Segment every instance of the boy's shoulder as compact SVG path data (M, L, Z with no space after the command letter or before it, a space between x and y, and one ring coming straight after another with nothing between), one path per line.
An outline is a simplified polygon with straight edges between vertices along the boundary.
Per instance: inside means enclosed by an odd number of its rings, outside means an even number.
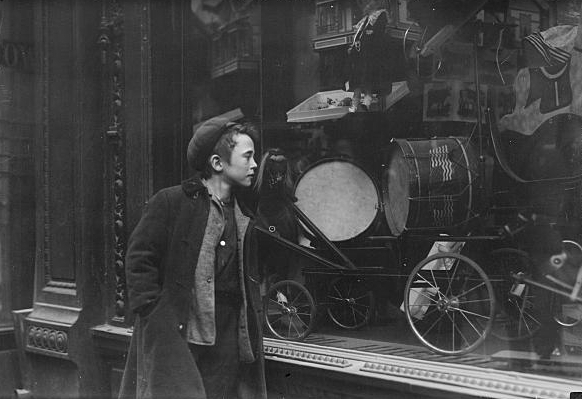
M171 198L175 198L181 195L183 195L183 190L181 185L177 185L173 186L165 187L156 192L153 196L154 197L163 197L171 199Z
M176 204L181 201L195 197L206 188L200 183L192 179L189 179L184 181L178 185L170 186L163 188L158 191L153 195L152 200L158 200L166 202L170 205Z
M189 197L193 197L197 196L200 192L204 192L207 190L199 178L195 176L187 179L181 182L181 184L177 185L169 186L161 189L153 196L162 196L167 197L170 199L176 199L184 196Z

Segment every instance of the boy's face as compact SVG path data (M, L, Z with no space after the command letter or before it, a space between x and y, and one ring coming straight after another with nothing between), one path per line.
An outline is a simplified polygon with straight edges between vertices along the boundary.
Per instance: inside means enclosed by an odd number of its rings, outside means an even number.
M228 162L223 162L223 172L222 174L226 181L232 186L239 186L250 187L257 165L254 159L254 144L251 138L245 134L239 134L234 137L236 144L232 151L231 157Z

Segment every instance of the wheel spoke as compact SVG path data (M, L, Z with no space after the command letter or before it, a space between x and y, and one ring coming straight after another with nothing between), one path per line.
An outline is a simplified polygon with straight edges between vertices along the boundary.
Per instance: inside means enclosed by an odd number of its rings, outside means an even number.
M430 327L426 330L422 336L424 338L436 325L444 316L441 314L438 319L436 319Z
M295 314L305 316L309 318L311 317L311 314L309 313L298 312Z
M416 276L426 283L432 288L436 290L437 292L439 291L439 287L435 285L431 285L433 284L430 282L420 274L416 274L418 275ZM423 288L425 287L421 287L421 289Z
M539 321L534 317L525 312L526 313L520 313L520 321L518 325L518 332L521 333L522 329L522 324L526 329L528 334L532 334L533 330L531 329L530 325L525 317L525 315L529 316L532 320L532 321L538 325L540 325Z
M333 284L333 289L335 290L337 294L339 299L343 300L344 299L342 294L339 290L337 286L337 284L335 284L334 286Z
M455 296L460 297L465 296L469 293L482 286L486 284L485 283L484 281L479 284L473 287L468 290L461 293Z
M352 293L353 285L353 280L349 279L351 280L348 280L348 289L346 293L346 298L350 297L351 291Z
M520 321L518 325L518 333L521 334L522 328L522 320L524 326L527 330L527 333L531 335L532 331L524 316L527 313L526 308L527 301L524 300L521 307L519 307L519 319ZM526 286L525 291L525 295L524 295L526 298L529 291L529 287Z
M444 298L444 296L440 291L440 289L437 283L436 279L434 275L434 271L432 268L430 271L434 284L435 289L436 288L438 296L441 298Z
M291 319L289 319L288 328L287 337L291 337L291 327L293 323L292 324Z
M447 317L448 315L450 320L451 318L452 326L453 326L452 331L452 350L454 353L455 349L455 331L457 328L455 321L455 313L452 314L452 318L447 312ZM463 335L462 334L459 330L461 337L463 337Z
M489 320L491 317L467 310L459 308L453 308L457 311L463 314L464 315L468 314L473 316L478 317Z
M296 316L298 317L295 317L291 320L295 320L295 319L299 321L304 327L305 327L309 326L301 319L303 318ZM293 324L295 324L294 322Z
M351 307L353 313L354 312L355 312L361 315L364 319L366 318L366 314L359 310L354 307Z
M475 331L480 338L482 335L479 331L467 316L465 313L466 312L461 312L461 314L469 324ZM487 320L491 319L489 317L485 317L481 315L473 314L475 315L486 318ZM472 313L467 312L467 313L472 314Z
M454 318L450 318L452 317L447 313L447 315L452 324L453 328L453 349L451 350L455 351L454 346L454 330L456 329L458 332L460 336L467 345L470 346L470 344L468 340L454 321Z
M476 300L458 301L459 304L478 303L483 302L491 302L491 299L476 299Z
M283 319L287 316L286 315L282 315L282 316L278 318L270 324L272 325L276 324L278 322L283 323Z
M438 311L438 307L433 305L422 305L428 307L427 311L424 314L423 320L425 317L426 317L430 315L436 311ZM421 320L422 320L422 319L418 319Z
M294 306L297 302L301 296L305 296L305 293L303 291L299 291L295 298L291 301L291 305Z
M283 305L279 302L278 301L271 298L269 298L269 301L274 303L277 307L283 307Z
M455 276L458 269L457 263L455 260L455 264L450 268L453 268L453 273L449 280L451 283L449 285L445 294L445 296L449 297L448 296L450 293L450 289L452 286L452 281L454 281ZM449 270L447 270L447 276L450 275L448 274ZM446 271L446 268L445 269Z

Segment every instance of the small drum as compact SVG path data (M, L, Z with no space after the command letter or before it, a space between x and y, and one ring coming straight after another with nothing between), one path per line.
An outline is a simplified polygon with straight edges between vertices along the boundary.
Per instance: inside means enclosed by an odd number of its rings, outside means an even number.
M295 186L294 194L298 200L296 204L299 209L306 214L313 223L329 240L338 242L353 239L363 234L372 228L377 220L381 204L379 191L373 179L361 168L349 160L331 158L319 161L308 168L299 178Z
M444 138L410 140L402 139L393 140L388 149L386 167L382 173L382 186L385 217L392 234L399 236L406 230L455 227L470 219L475 200L473 182L476 178L477 166L477 159L466 138Z

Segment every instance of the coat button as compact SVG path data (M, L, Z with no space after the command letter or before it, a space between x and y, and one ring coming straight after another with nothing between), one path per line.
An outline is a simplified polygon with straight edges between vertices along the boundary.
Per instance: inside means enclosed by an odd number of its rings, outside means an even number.
M185 324L182 323L178 324L178 330L181 331L183 330L185 326L183 325Z
M219 242L220 246L224 247L226 244L227 243L223 240L222 240Z
M210 277L208 278L207 279L207 283L211 283L212 282L212 278Z

